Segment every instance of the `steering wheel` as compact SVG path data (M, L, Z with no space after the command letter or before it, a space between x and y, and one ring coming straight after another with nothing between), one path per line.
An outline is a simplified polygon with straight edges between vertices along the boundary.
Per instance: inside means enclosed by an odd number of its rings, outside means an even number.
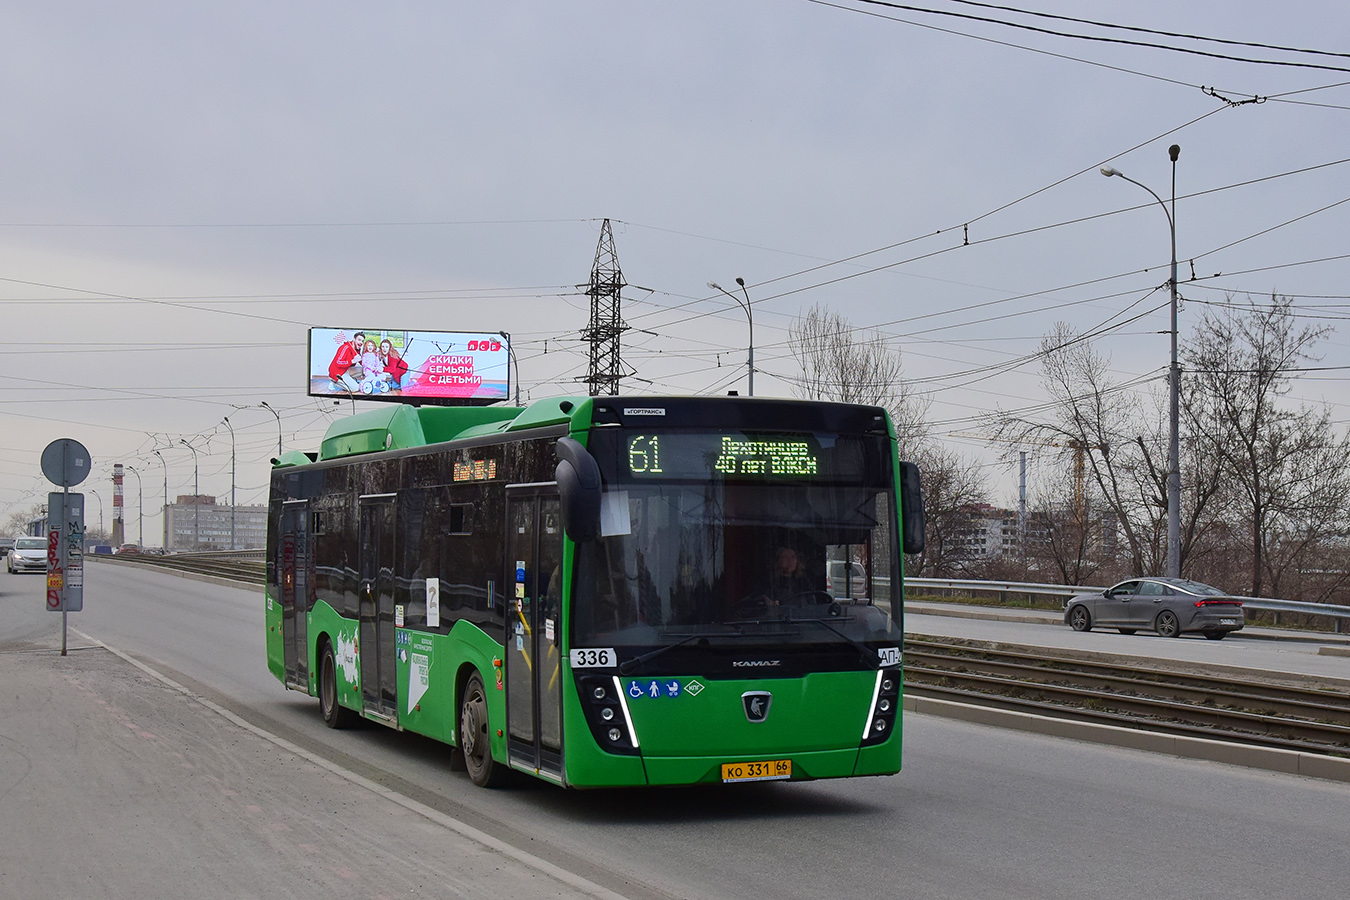
M834 598L827 592L822 590L808 590L796 594L790 597L783 605L800 606L807 606L821 604L829 604L834 602Z
M759 618L770 611L777 608L768 596L762 593L754 592L742 598L730 607L730 615L734 618Z

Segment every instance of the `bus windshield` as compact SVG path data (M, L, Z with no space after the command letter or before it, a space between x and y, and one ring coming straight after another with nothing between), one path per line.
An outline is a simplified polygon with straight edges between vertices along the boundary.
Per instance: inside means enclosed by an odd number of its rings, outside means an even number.
M593 433L590 447L604 479L600 539L578 546L572 606L573 646L614 647L623 658L651 654L650 650L680 644L677 660L698 647L876 648L897 645L901 638L899 554L895 546L895 511L890 442L885 436L691 431L637 434L619 429Z

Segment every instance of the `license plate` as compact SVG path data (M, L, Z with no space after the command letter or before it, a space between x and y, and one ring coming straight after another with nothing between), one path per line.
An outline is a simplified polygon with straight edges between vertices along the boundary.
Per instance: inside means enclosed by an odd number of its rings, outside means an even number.
M722 783L745 782L771 780L785 780L791 778L791 760L772 760L763 761L721 764Z
M1224 618L1220 620L1220 625L1227 625L1231 626L1236 624L1236 620L1232 618Z

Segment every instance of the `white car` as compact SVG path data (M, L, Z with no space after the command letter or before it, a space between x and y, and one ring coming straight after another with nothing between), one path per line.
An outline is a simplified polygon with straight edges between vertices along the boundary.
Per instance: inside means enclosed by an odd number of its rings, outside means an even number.
M41 537L21 536L15 538L14 545L7 554L7 569L9 573L28 572L45 572L47 568L47 540Z
M825 590L834 598L864 598L868 596L865 569L860 563L838 560L828 560Z

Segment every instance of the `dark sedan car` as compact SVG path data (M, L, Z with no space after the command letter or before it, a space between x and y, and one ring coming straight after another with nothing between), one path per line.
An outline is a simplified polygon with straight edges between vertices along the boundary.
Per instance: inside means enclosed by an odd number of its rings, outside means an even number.
M1163 637L1178 637L1185 632L1201 632L1209 639L1218 640L1244 626L1245 618L1241 600L1209 585L1180 578L1150 577L1124 581L1102 592L1075 595L1066 602L1064 621L1076 631L1088 631L1097 626L1117 628L1122 634L1132 634L1141 629L1153 630Z

